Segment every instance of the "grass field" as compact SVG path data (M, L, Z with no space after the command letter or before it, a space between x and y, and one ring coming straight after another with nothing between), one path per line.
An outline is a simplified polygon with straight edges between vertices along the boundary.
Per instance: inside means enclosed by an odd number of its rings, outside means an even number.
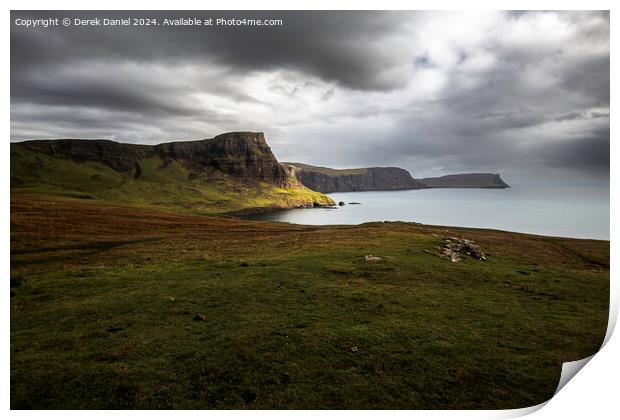
M558 382L562 362L588 357L600 347L606 330L609 293L609 242L551 238L484 230L424 226L407 223L371 223L358 226L299 226L141 209L82 199L14 194L11 198L11 408L25 408L298 408L393 409L517 408L537 404L551 398ZM479 242L489 258L485 263L469 257L456 264L435 255L444 235L466 238ZM383 259L369 264L363 257L369 253Z

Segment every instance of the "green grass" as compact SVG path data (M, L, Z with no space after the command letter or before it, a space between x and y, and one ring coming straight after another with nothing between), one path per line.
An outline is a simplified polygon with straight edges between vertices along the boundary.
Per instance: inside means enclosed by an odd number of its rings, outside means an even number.
M235 178L214 170L193 174L176 160L166 164L158 157L145 158L139 162L143 172L138 179L134 179L135 169L121 174L103 164L88 161L80 163L31 151L18 144L11 144L11 193L87 198L103 202L136 206L144 208L190 212L204 214L217 214L250 209L285 208L311 206L315 203L322 205L334 205L333 201L327 196L304 187L297 182L293 188L280 188L273 184Z
M523 407L541 403L552 396L559 379L562 362L588 357L599 348L606 331L609 293L609 242L548 238L484 230L429 227L406 223L375 223L358 226L308 227L116 208L76 199L48 201L17 196L12 202L11 408L285 408L498 409ZM443 235L466 237L480 242L489 258L487 263L468 258L456 264L434 255ZM362 257L368 254L381 256L382 262L368 264ZM205 314L206 321L193 321L195 314Z

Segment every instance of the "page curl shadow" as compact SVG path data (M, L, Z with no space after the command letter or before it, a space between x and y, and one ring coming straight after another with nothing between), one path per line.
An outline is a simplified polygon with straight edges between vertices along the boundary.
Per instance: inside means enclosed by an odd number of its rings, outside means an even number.
M514 418L528 415L544 407L551 399L557 395L566 384L591 360L605 347L612 335L616 327L618 312L618 286L613 282L610 283L610 306L607 331L602 344L598 351L590 356L582 359L563 363L560 379L557 387L552 398L542 403L532 406L523 408L506 410L498 412L498 418Z

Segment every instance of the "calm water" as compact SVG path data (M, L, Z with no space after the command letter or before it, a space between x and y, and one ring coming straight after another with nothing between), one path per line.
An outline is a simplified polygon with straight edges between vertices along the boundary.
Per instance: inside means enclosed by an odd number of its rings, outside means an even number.
M609 188L546 189L518 187L507 189L439 189L396 191L340 193L327 194L337 202L342 201L348 204L337 209L293 209L252 217L252 219L316 225L341 224L358 224L371 221L408 221L437 225L490 228L518 232L578 238L609 239ZM362 205L350 205L349 202L360 202Z

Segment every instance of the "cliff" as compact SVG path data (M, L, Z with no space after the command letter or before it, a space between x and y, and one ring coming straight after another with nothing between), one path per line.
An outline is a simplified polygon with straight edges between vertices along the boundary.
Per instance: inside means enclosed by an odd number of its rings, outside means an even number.
M291 173L304 185L309 188L323 193L338 192L365 191L398 190L402 190L424 188L425 186L413 178L409 172L401 168L393 167L380 167L349 169L340 170L297 163L290 163L286 162L282 164L289 166Z
M11 144L11 193L25 192L132 203L142 206L170 208L193 212L214 213L249 211L265 211L269 209L333 205L331 198L306 188L275 158L262 133L236 132L219 135L211 139L146 145L127 144L106 140L65 139L61 140L34 140Z
M487 173L471 173L467 174L457 174L431 178L425 178L418 180L429 188L509 188L509 185L502 180L499 174Z
M143 159L157 156L167 163L173 160L180 162L187 168L197 172L215 169L225 174L235 177L265 181L286 188L288 179L285 169L280 165L267 144L263 133L233 132L216 136L212 139L164 143L153 146L119 143L107 140L82 140L76 139L54 140L36 140L19 143L26 148L55 157L70 159L78 163L88 161L101 163L119 172L131 171Z

